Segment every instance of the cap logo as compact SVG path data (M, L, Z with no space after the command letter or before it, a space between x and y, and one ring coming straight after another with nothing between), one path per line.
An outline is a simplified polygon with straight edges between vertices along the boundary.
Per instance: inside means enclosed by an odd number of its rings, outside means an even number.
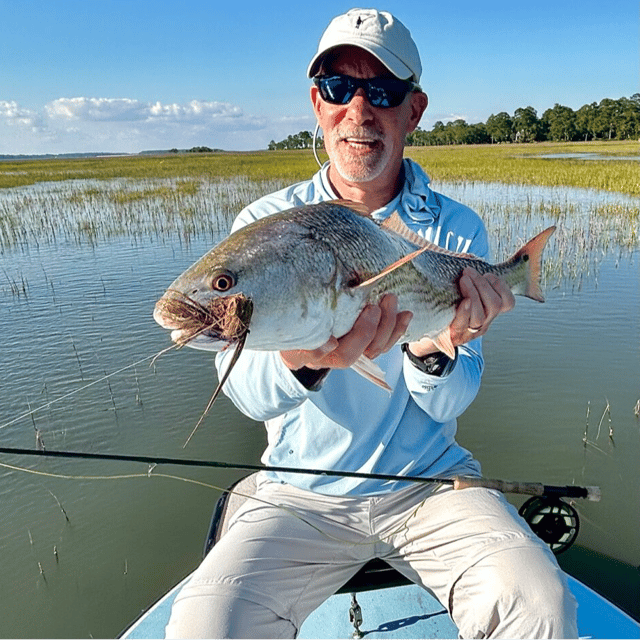
M361 25L363 22L362 18L363 17L359 16L357 21L355 25L355 28L358 29Z

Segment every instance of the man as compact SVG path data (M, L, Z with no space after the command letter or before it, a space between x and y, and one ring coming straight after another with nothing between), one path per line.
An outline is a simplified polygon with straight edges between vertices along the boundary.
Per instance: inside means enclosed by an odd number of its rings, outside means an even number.
M183 637L294 637L305 618L371 558L380 556L410 579L432 591L447 608L463 637L576 637L575 603L553 556L499 493L482 489L455 491L445 486L269 472L259 479L257 500L248 500L176 601L167 634ZM225 386L225 392L246 415L266 422L269 443L262 460L268 465L443 477L480 473L478 462L454 441L456 420L478 393L483 363L480 338L498 315L513 308L514 298L501 279L467 270L459 282L462 299L450 328L457 355L452 361L429 339L396 346L411 319L411 313L397 308L397 297L390 295L364 309L349 333L312 351L244 352ZM260 217L298 205L342 198L364 203L378 221L397 211L411 229L446 248L487 257L486 229L473 211L429 189L429 179L417 164L402 158L405 136L416 128L428 102L419 85L421 66L418 51L407 29L389 13L355 9L332 20L307 71L314 80L310 96L331 160L310 180L263 198L245 209L234 223L234 230ZM393 391L391 396L347 368L363 353L381 366ZM218 355L218 366L224 371L229 354Z

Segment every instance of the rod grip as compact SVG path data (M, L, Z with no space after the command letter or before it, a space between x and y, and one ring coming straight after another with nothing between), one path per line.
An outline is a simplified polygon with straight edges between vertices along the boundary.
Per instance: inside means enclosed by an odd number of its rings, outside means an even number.
M546 495L551 496L577 498L585 498L592 501L599 501L601 497L601 493L599 487L582 487L569 485L564 487L558 486L550 486L539 483L523 482L516 482L471 476L455 476L453 479L453 485L455 490L477 487L491 489L506 493L539 496Z
M478 488L484 488L496 490L505 493L512 493L539 496L544 495L544 485L538 483L516 482L478 477L470 476L456 476L454 479L454 489Z

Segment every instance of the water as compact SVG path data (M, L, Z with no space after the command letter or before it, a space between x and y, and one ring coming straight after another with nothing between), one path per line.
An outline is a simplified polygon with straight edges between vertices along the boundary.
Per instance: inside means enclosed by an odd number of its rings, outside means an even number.
M149 357L170 345L168 335L151 320L152 306L171 280L212 245L215 233L185 241L181 234L148 234L79 242L77 237L37 243L32 241L5 248L0 259L0 326L4 337L0 357L0 440L5 446L34 448L37 433L47 448L176 457L181 455L226 461L256 463L265 444L263 427L241 416L222 396L185 451L181 447L204 409L215 384L212 355L187 349L162 354L151 367ZM460 421L459 440L477 455L487 476L560 484L601 485L602 502L576 504L582 517L578 542L587 550L616 558L627 571L617 586L626 593L636 588L626 567L640 563L640 491L637 468L640 451L640 424L633 410L640 396L638 247L609 242L595 250L581 278L548 276L545 306L522 299L514 312L499 319L485 341L487 367L480 396ZM147 465L1 456L0 463L34 471L0 466L0 538L4 566L0 578L0 637L109 637L119 633L139 612L197 564L218 490L243 472L163 467L149 470ZM590 221L601 195L556 191L459 184L441 190L479 208L517 207L524 200L533 211L523 226L540 228L559 213L530 206L543 200L564 211L574 201L586 201L571 216ZM490 222L495 234L507 223L499 216ZM563 247L556 242L549 255Z
M557 153L553 154L541 154L536 157L548 159L567 159L590 160L605 160L607 161L612 160L627 161L631 160L636 161L640 161L640 156L637 155L633 156L615 156L597 153Z

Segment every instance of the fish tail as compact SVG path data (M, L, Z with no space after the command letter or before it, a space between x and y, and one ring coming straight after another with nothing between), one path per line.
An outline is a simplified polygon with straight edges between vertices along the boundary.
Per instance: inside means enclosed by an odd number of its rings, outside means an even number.
M548 240L557 228L555 226L551 226L527 242L509 261L509 263L516 264L522 261L527 262L524 281L522 284L522 289L515 292L540 302L545 302L540 284L542 268L542 256L543 250Z

